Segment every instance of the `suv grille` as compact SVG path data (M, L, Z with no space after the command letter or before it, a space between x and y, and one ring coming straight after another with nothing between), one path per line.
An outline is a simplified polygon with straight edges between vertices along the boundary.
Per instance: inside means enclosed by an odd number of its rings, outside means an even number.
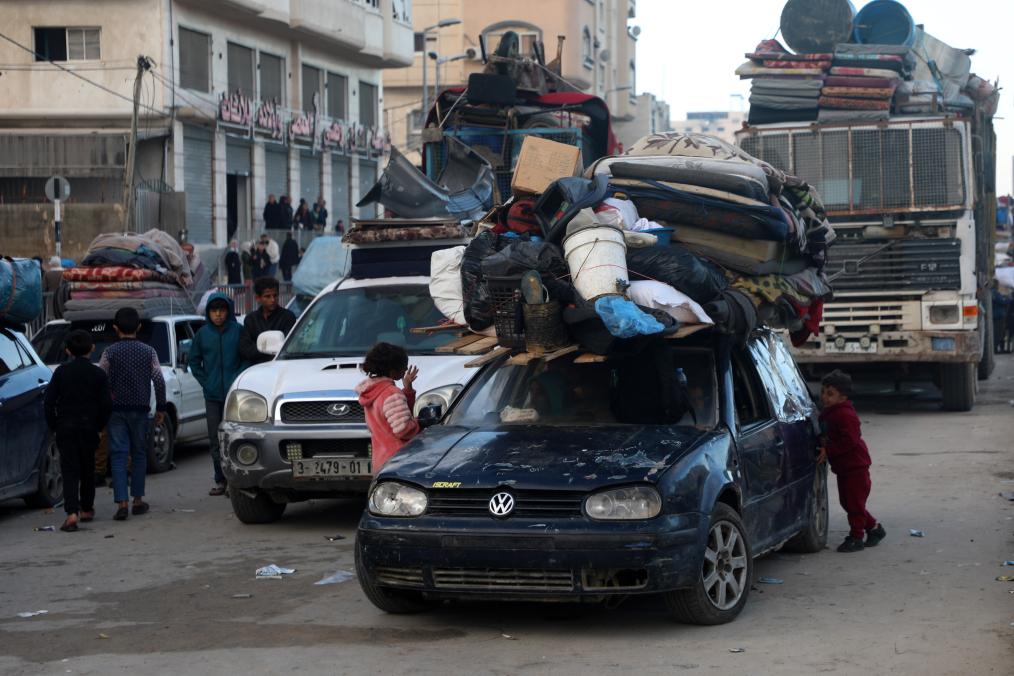
M312 423L323 424L346 423L361 423L365 421L364 409L356 400L322 400L320 401L306 401L286 402L281 405L280 417L282 423ZM348 406L347 411L330 413L328 409L333 405Z
M456 589L479 590L570 591L575 587L572 571L497 569L482 569L434 568L432 572L434 585L437 589Z
M894 290L907 289L932 290L960 290L960 265L961 241L953 238L895 241L891 247L878 253L887 243L838 241L831 248L826 271L836 291L855 290Z
M288 450L288 444L299 444L303 458L307 458L319 456L347 456L367 458L371 457L370 438L357 438L355 439L319 439L283 440L279 442L279 451L282 459L289 461Z
M582 516L582 502L585 492L576 491L510 490L517 503L509 518L574 518ZM451 489L447 490L430 490L427 513L431 515L450 516L492 517L489 508L489 501L493 495L503 489L472 489L460 490Z

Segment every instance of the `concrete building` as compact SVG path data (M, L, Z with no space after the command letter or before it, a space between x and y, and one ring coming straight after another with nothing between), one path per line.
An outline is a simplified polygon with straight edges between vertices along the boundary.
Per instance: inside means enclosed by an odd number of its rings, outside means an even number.
M640 138L653 133L671 131L670 118L670 106L664 101L649 93L643 93L638 96L633 119L616 122L614 126L614 132L625 150Z
M638 30L630 21L636 18L636 0L517 0L507 3L488 0L415 0L413 21L416 32L416 55L411 68L385 73L385 116L393 143L401 149L410 151L419 149L419 135L423 120L422 100L423 68L425 64L431 100L438 81L441 89L467 84L468 75L482 70L480 37L484 37L488 50L493 51L505 31L512 30L520 34L522 53L529 54L532 42L537 39L544 42L547 62L556 58L557 36L564 36L562 56L562 77L580 90L603 97L609 107L615 123L636 119L641 103L637 94L636 65L636 45ZM430 30L424 37L421 31L448 19L460 19L460 24ZM448 60L439 65L423 55L431 51Z
M263 228L261 213L268 194L327 201L332 223L358 215L352 203L375 181L387 138L382 123L382 69L409 66L413 61L412 0L48 0L44 2L0 1L0 32L21 46L0 40L0 238L50 223L42 187L48 175L63 174L73 190L64 220L65 240L90 239L90 230L122 229L125 164L138 56L149 56L153 66L142 75L137 166L138 227L185 225L190 242L223 246L234 232L241 240ZM171 210L151 213L149 194L168 190L185 194L185 221Z
M687 112L687 119L683 120L671 121L672 130L678 132L694 132L714 135L730 143L735 144L735 131L741 128L746 120L746 113L741 111L703 111L705 112Z

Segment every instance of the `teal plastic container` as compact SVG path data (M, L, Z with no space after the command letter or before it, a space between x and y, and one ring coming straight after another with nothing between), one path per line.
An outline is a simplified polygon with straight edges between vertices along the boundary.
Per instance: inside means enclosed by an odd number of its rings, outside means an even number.
M903 5L895 0L874 0L857 12L853 22L853 41L860 44L904 45L913 46L915 38L915 26L911 15Z

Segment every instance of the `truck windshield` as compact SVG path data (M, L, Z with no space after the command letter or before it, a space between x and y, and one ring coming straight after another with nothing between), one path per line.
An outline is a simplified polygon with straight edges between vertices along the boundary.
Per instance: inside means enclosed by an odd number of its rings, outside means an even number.
M684 425L712 428L717 424L716 378L712 352L705 350L673 350L673 360L663 367L655 357L644 354L597 363L574 363L574 357L562 357L550 362L536 361L526 366L503 364L486 369L465 392L449 414L448 424L472 427L509 424L585 426L627 424L654 425ZM682 371L687 383L681 384L678 369Z
M279 355L278 359L291 359L342 356L363 356L376 342L386 342L404 347L409 354L428 354L457 337L454 333L415 334L410 332L412 328L438 325L444 318L432 301L427 286L417 284L368 287L335 290L319 300L304 312Z

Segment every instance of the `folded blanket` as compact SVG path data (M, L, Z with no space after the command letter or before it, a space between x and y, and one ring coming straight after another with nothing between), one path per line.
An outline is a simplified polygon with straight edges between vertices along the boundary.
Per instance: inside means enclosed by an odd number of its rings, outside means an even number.
M891 62L904 63L902 55L877 53L869 53L859 54L843 52L843 53L836 52L834 55L834 60L851 61L857 60Z
M158 289L124 290L84 291L71 291L71 298L75 300L116 299L123 299L136 298L140 299L159 298L173 298L189 302L189 295L179 287L174 290Z
M835 56L848 54L855 55L882 54L880 55L898 55L903 57L911 53L911 47L904 45L872 44L863 44L844 43L836 45L834 52Z
M893 89L859 87L847 87L825 86L822 91L822 96L869 99L890 99L893 94Z
M164 298L127 298L125 299L92 299L68 300L65 306L64 318L70 321L85 320L106 320L121 308L128 307L134 308L144 317L173 314L196 314L196 309L190 299Z
M764 87L759 87L755 85L751 89L751 99L756 96L775 97L788 97L805 100L808 99L815 99L820 96L822 89L801 90L785 89L780 89Z
M796 60L828 60L832 57L832 53L823 53L793 54L779 42L773 39L761 41L751 53L746 54L747 58L755 59L774 58L790 58Z
M900 75L905 75L911 71L903 62L883 61L871 59L835 59L832 63L833 67L867 68L887 70L898 73Z
M106 281L72 281L68 283L72 291L126 291L148 289L161 289L178 291L182 290L180 285L156 281L116 281L112 282Z
M880 68L851 67L837 66L833 66L830 71L831 75L855 77L853 76L883 78L893 80L898 80L902 78L899 73L891 70Z
M769 68L820 68L825 70L831 66L831 60L811 61L802 61L786 59L763 59L762 66Z
M826 86L885 88L894 88L906 84L895 79L868 77L856 77L832 75L823 80Z
M770 89L803 90L813 90L819 92L825 79L820 78L780 77L759 77L752 80L752 87L755 89L759 87Z
M752 93L749 99L751 105L759 105L774 109L787 110L814 109L818 107L818 100L814 97L796 97L777 95L772 95L756 94Z
M826 69L820 68L767 68L755 63L752 61L748 61L737 68L735 73L744 79L751 78L756 76L779 75L820 75L824 73Z
M887 119L891 116L889 110L839 110L824 108L820 108L818 115L818 121L824 123L847 122L857 122L874 121Z
M63 280L70 281L115 282L120 281L156 281L170 283L177 281L172 277L152 270L118 266L107 266L105 267L77 267L64 270Z
M778 109L757 105L751 105L748 116L748 123L752 125L756 125L783 122L801 122L814 121L817 117L817 108L805 109L792 109L790 110Z
M887 100L881 100L859 99L839 97L821 96L819 100L819 104L821 108L825 108L852 110L889 110L891 101Z

